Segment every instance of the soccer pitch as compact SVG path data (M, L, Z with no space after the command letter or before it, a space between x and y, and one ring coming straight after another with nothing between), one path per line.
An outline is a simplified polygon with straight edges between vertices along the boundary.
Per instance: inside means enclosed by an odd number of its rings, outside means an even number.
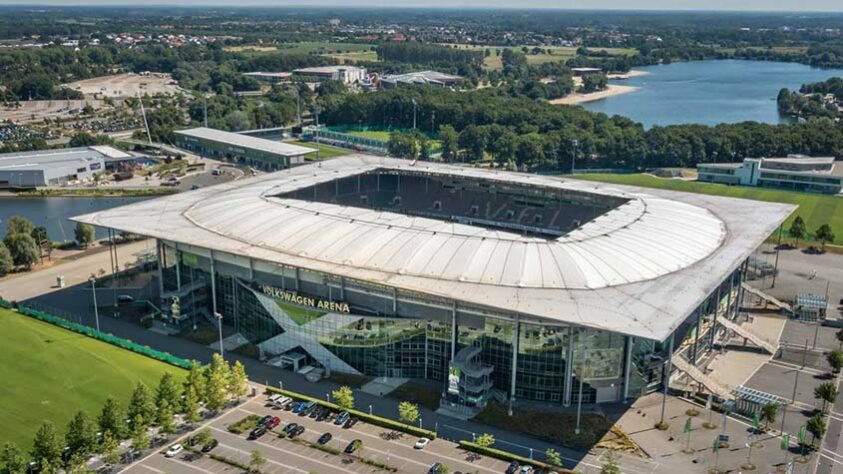
M810 239L818 227L824 224L829 224L835 234L835 244L843 244L843 198L834 196L746 186L732 186L675 179L668 179L642 174L577 174L573 179L579 179L626 185L665 189L771 202L778 202L795 204L800 206L785 223L783 228L788 229L792 220L797 216L801 216L805 222Z
M162 374L169 371L180 376L183 370L112 345L0 308L0 382L0 427L0 444L13 440L25 452L31 448L34 435L43 422L52 421L62 437L71 417L80 409L86 410L91 418L96 419L106 398L110 395L115 396L124 408L137 381L142 381L154 390Z

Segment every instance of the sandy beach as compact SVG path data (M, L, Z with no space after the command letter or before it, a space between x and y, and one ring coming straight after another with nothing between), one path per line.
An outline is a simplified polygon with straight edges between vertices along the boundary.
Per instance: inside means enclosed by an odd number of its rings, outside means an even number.
M640 70L636 70L632 69L626 73L608 74L607 78L611 80L621 80L648 75L650 74L649 72Z
M635 91L639 88L632 86L609 84L607 89L587 94L578 93L574 93L562 98L549 101L550 103L560 105L573 105L604 99L610 97Z

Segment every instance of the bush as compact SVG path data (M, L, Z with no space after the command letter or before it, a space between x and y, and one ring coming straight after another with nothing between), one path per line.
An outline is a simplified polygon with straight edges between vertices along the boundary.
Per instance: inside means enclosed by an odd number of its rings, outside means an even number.
M230 424L227 428L229 432L237 434L241 434L248 430L253 430L261 419L261 417L257 415L248 415L248 416L234 423Z
M357 410L346 410L352 415L371 424L386 428L404 432L411 435L421 437L426 437L432 440L436 438L436 432L415 427L389 419L376 416ZM311 397L297 393L272 387L267 387L267 392L278 393L303 401L314 401L319 405L335 411L343 411L340 407L335 404L316 398Z

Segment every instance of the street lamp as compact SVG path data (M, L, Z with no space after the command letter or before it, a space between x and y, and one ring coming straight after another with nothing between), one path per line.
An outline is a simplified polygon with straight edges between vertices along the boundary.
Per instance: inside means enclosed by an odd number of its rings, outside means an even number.
M92 288L93 306L94 310L96 327L97 331L100 331L100 327L99 323L97 303L96 296L96 289L95 285L96 279L92 274L89 278L89 282L91 283Z
M422 426L422 419L420 416L419 421L419 427L421 430Z
M412 99L413 107L413 130L417 129L416 125L417 119L417 101L414 99Z
M224 359L224 351L222 331L222 321L223 317L221 313L217 312L214 312L214 316L216 317L218 322L219 340L219 350L220 354Z
M369 408L369 414L371 417L372 413L372 406L370 403Z

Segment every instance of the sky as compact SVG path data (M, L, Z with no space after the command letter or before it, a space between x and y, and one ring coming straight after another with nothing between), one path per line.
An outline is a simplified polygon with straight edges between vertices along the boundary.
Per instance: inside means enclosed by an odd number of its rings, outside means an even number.
M0 0L0 4L26 4L71 6L78 5L124 5L139 6L145 3L152 5L172 5L253 6L341 6L386 7L504 8L604 9L627 10L718 10L741 11L810 11L843 12L843 0L805 0L801 1L789 0L241 0L233 3L229 0Z

